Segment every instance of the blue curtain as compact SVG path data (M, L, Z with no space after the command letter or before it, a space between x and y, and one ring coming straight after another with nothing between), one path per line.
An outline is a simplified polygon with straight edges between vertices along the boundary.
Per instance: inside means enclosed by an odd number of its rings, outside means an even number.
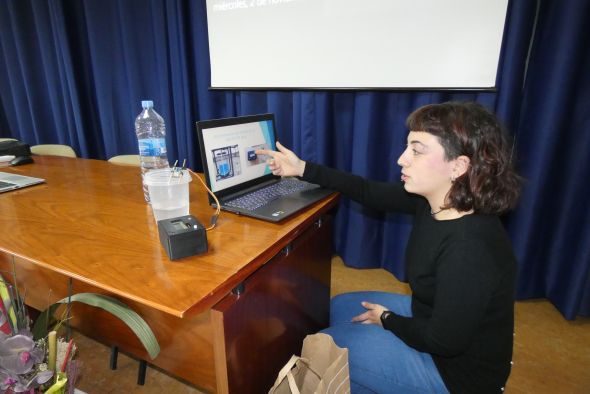
M205 2L174 0L47 0L0 0L0 136L17 138L31 144L60 143L71 145L82 157L104 159L119 154L137 153L137 144L132 125L142 99L154 99L156 110L166 119L169 159L187 159L192 169L201 169L194 124L197 120L266 112L276 113L279 140L305 158L378 180L398 181L400 173L396 161L406 142L405 116L423 104L453 100L476 100L497 112L513 135L518 155L517 167L527 180L520 206L505 219L520 263L518 298L548 297L568 319L590 314L590 216L582 203L589 190L590 157L585 151L590 142L590 63L590 8L588 0L553 2L528 0L510 1L497 83L498 92L407 92L209 91L210 77ZM335 249L351 267L384 267L401 279L405 278L403 256L410 225L408 217L375 213L344 199L337 213L334 237ZM436 59L420 59L436 67Z
M519 167L527 182L520 204L510 219L510 229L518 259L521 263L518 293L521 297L548 297L567 318L573 318L578 314L588 316L590 312L590 214L588 204L590 169L590 42L590 1L541 2L524 88L519 120L515 128L518 141Z

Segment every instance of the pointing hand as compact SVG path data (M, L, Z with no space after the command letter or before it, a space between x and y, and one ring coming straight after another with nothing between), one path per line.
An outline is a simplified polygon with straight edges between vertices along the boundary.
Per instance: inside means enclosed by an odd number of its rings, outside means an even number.
M278 151L266 150L256 150L256 155L264 155L268 156L267 163L273 174L279 176L302 176L305 169L305 161L300 159L290 150L284 147L281 143L277 141L276 144Z

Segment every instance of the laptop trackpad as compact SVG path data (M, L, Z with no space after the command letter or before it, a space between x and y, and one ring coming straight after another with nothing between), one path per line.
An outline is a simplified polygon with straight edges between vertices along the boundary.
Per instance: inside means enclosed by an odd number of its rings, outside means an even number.
M279 220L309 206L324 197L332 193L330 190L321 188L318 187L294 193L287 196L283 196L272 201L254 211L255 214L278 219Z
M276 199L253 211L253 213L271 218L275 218L278 220L308 206L310 204L305 200L300 198L289 196L286 196Z

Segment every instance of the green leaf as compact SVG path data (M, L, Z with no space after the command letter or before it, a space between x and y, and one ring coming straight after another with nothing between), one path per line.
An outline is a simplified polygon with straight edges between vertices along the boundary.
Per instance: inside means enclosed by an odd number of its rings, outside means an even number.
M45 392L44 390L44 394L57 394L67 392L66 387L65 388L67 381L67 375L64 373L61 372L57 373L57 381L52 385Z
M71 301L80 302L92 306L100 308L116 316L132 330L138 338L152 359L159 355L160 349L158 342L151 329L142 317L140 316L128 306L115 298L104 295L93 293L79 293L63 299L50 306L37 320L34 328L34 337L37 338L35 332L42 333L42 327L37 331L37 324L44 324L39 321L44 314L48 312L48 316L52 316L59 304L66 304ZM44 317L46 323L49 317ZM44 337L43 334L40 338Z
M33 338L36 341L40 339L45 338L50 330L50 325L51 327L56 320L52 317L59 306L59 303L55 303L48 308L39 315L36 319L32 330Z

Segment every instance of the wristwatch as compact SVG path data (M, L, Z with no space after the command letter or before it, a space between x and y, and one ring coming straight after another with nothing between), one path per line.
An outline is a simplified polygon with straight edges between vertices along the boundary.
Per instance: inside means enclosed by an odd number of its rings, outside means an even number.
M381 322L383 327L385 327L385 323L386 319L394 312L388 311L390 310L386 310L384 311L383 311L380 317Z

